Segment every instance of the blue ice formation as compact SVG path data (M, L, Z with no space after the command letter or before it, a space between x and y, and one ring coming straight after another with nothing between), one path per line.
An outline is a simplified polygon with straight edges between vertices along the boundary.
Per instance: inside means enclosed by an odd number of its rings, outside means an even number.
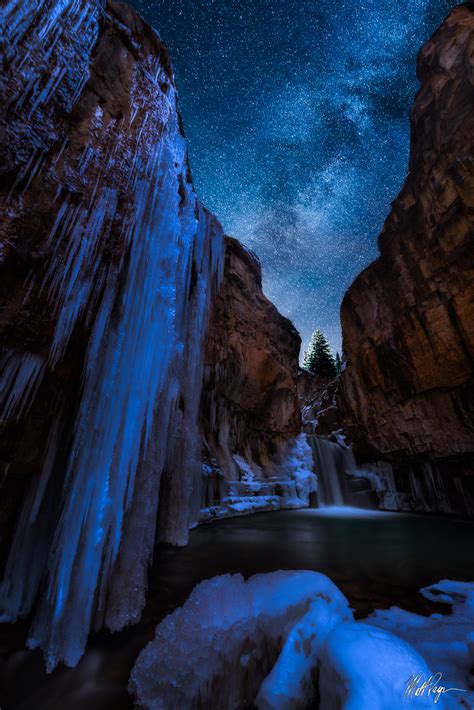
M160 508L160 537L179 545L186 541L195 482L200 476L198 416L203 364L203 340L212 294L222 275L223 236L220 226L200 205L189 177L185 142L181 131L173 80L159 56L146 56L135 63L129 115L114 124L97 104L93 129L104 137L99 147L89 140L71 171L78 177L96 181L86 200L59 188L56 219L48 240L49 262L41 287L55 310L56 326L47 360L25 353L8 352L4 359L0 389L0 415L3 421L27 411L46 371L54 371L63 358L78 322L91 331L83 370L81 396L74 419L61 490L55 493L52 472L65 439L65 415L60 410L50 432L47 456L41 475L33 483L17 528L0 593L1 619L11 621L29 614L40 590L40 598L27 644L44 650L49 671L61 661L74 666L82 655L90 630L105 626L114 631L138 620L145 601L147 575L155 539L160 491L166 490L166 504ZM12 1L7 6L10 52L28 35L28 52L23 58L23 76L28 84L32 116L40 103L45 116L55 115L47 105L69 97L68 110L79 100L87 81L91 52L98 39L102 4L86 0L58 0L49 3ZM60 43L67 44L72 32L75 39L68 44L68 62L48 63ZM119 224L121 245L112 252L106 249ZM36 144L24 170L30 170L39 157ZM130 203L125 206L120 190L125 182ZM42 155L39 172L50 157ZM56 150L68 152L66 141Z

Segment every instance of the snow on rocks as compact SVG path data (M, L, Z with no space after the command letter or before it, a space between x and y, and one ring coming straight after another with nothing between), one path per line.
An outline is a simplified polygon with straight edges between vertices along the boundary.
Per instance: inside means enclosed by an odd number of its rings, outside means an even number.
M367 708L374 710L393 710L403 706L408 679L419 674L427 678L432 674L421 656L405 642L390 633L359 622L345 624L339 624L327 638L320 659L319 691L321 699L320 710L360 710ZM416 698L416 709L432 707L434 698L426 694ZM442 699L435 705L438 709L444 707Z
M474 583L444 580L436 584L423 588L420 592L428 599L451 606L451 613L446 615L436 613L426 617L394 607L388 610L378 610L367 619L368 623L391 632L407 642L426 660L435 673L442 673L441 685L463 689L462 693L450 692L443 695L446 708L474 707Z
M331 630L343 621L349 621L352 617L351 611L335 610L334 601L323 597L312 602L307 612L290 631L275 665L264 681L257 696L256 704L259 710L272 710L304 706L317 701L317 686L315 682L315 661L319 656L327 636Z
M139 656L132 672L129 686L139 706L148 710L167 710L174 707L186 710L193 708L234 708L252 704L264 679L274 666L282 647L299 621L313 608L315 617L327 609L326 618L346 619L350 614L347 600L332 582L324 575L309 571L292 572L282 571L275 573L256 575L245 581L241 575L225 575L202 582L194 589L185 605L172 613L157 627L154 640L148 644ZM285 654L291 657L291 649L288 645ZM299 669L296 658L294 676Z
M301 434L295 439L287 443L286 448L280 460L272 466L272 475L267 478L261 468L253 464L252 467L243 456L235 454L233 459L239 473L239 479L226 482L226 493L216 505L202 508L199 515L199 522L206 522L210 520L253 513L309 507L310 495L317 491L317 478L313 471L312 451L305 434Z
M302 710L308 707L318 707L322 710L395 710L411 697L417 708L435 707L448 709L472 707L474 696L470 688L469 674L474 658L474 635L472 631L474 584L444 581L421 591L427 598L452 604L452 615L423 617L394 608L376 612L364 622L355 622L346 598L326 576L312 571L282 571L256 575L245 581L241 575L225 575L202 582L196 587L183 607L176 610L157 626L154 638L140 654L131 674L129 687L139 707L148 710L164 710L175 706L183 710L214 708L222 710L251 706L261 710ZM415 697L407 692L409 678L415 679L412 691L431 678L441 690L437 692L432 685Z

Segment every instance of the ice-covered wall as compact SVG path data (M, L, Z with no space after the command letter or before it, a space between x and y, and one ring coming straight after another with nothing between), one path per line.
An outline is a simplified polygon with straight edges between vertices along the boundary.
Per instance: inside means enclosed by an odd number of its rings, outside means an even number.
M253 462L251 466L244 457L238 454L232 456L237 473L231 478L226 477L215 459L212 464L204 463L202 467L201 490L201 505L197 513L196 522L207 522L211 520L254 513L309 507L313 505L318 487L318 479L314 472L312 451L303 432L295 439L291 439L281 445L277 456L262 469Z
M198 417L203 367L203 341L212 297L222 275L223 236L219 223L201 207L192 185L169 57L158 36L126 5L79 0L25 3L18 0L7 3L8 58L2 88L8 134L8 159L3 166L1 199L6 219L2 228L3 315L2 330L4 348L0 374L0 413L7 449L0 452L8 490L30 482L0 590L2 619L11 621L29 614L40 590L40 599L27 643L44 649L49 669L61 661L73 666L81 656L91 627L117 629L140 618L158 521L160 538L181 545L187 540L193 498L201 469ZM29 436L34 446L26 464L25 449Z

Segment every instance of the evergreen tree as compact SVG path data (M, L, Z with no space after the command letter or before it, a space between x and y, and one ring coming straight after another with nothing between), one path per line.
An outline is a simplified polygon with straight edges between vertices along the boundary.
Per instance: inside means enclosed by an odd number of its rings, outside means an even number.
M336 373L339 374L340 374L342 370L342 366L340 357L339 353L336 353L336 358L335 362L336 368Z
M303 367L314 374L317 374L323 377L334 377L337 373L336 366L336 362L332 354L328 340L322 332L318 329L313 333L307 350L304 357Z

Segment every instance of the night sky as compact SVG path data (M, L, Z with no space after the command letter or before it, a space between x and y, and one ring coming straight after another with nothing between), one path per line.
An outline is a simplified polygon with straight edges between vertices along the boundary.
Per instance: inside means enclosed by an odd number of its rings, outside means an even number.
M264 275L264 290L284 315L292 319L306 344L316 326L327 334L335 351L340 349L339 307L343 294L356 275L377 256L376 238L406 174L409 140L408 112L416 91L415 60L418 49L455 4L446 0L136 0L132 2L161 35L171 51L195 185L204 204L220 219L227 233L240 239L261 257Z

